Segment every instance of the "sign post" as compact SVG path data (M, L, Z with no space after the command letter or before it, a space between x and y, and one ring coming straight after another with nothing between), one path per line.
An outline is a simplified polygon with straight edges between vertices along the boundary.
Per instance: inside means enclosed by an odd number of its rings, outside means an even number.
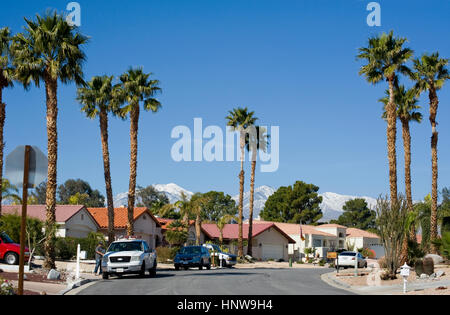
M26 231L28 194L28 189L33 188L45 180L47 176L47 158L37 147L27 146L19 146L8 155L5 162L5 178L8 178L11 184L19 187L22 186L22 206L21 221L20 244L19 267L18 295L23 295L24 287L24 276L25 254Z

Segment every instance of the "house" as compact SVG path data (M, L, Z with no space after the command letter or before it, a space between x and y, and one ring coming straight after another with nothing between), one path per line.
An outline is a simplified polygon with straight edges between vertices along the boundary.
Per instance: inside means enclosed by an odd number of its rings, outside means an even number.
M169 244L168 243L165 239L165 234L169 228L170 224L174 222L175 221L174 219L158 218L157 219L161 226L162 241L162 245L166 246ZM196 243L196 238L195 221L190 219L189 224L188 235L187 244L191 245ZM205 235L202 229L201 231L200 238L200 242L202 245L205 241Z
M271 259L288 261L289 257L288 249L290 244L295 244L295 241L274 223L269 223L265 224L258 224L253 226L252 237L252 245L253 257L259 260L267 260ZM238 224L228 224L224 226L223 237L224 243L230 247L231 252L236 253L239 228ZM220 237L220 232L216 224L202 224L202 230L208 240L218 241ZM248 224L243 224L243 239L248 241L249 226ZM247 245L244 248L244 253L247 253Z
M303 240L300 235L300 224L294 224L273 222L254 220L254 226L261 224L268 224L273 223L285 233L295 240L295 244L290 246L289 253L293 255L295 259L301 259L305 258L305 248L313 248L315 251L314 255L322 258L327 257L327 252L352 248L366 248L373 249L378 257L384 256L384 250L380 239L377 235L359 229L351 228L336 224L326 224L317 226L307 225L301 225L301 229L303 236Z
M99 228L97 223L85 206L79 205L57 205L55 210L57 227L56 236L61 237L86 238L90 232L96 232ZM46 220L46 205L27 205L27 217L34 218L42 221ZM16 205L6 206L2 206L2 214L14 214L21 215L21 205Z
M145 240L153 250L155 249L162 240L161 225L148 209L149 208L135 208L133 215L133 225L136 238ZM127 234L128 209L124 207L114 209L114 233L116 238L125 237ZM89 213L95 220L99 227L98 231L106 235L108 234L108 208L88 208Z

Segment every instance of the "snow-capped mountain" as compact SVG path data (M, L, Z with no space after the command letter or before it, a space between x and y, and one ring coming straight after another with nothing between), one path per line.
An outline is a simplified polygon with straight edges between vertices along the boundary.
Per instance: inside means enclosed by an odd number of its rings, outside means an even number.
M168 198L170 203L174 203L181 199L181 193L183 192L189 199L193 194L193 193L173 183L165 185L159 184L153 186L156 190L165 194ZM120 193L115 196L114 201L114 206L116 207L127 206L128 202L128 192L123 192L125 193Z
M253 217L258 219L260 211L264 209L265 204L268 198L276 191L274 188L267 186L261 186L256 188L255 187L254 198L254 212ZM248 191L244 193L244 203L243 201L244 207L244 218L248 219L249 217L250 194L250 192ZM237 205L239 202L239 194L233 197Z
M377 201L376 199L369 197L361 197L346 195L342 195L330 192L326 192L321 194L323 201L320 206L324 215L321 221L329 221L333 219L337 219L343 212L342 208L346 201L357 198L362 198L366 200L369 208L374 209ZM254 203L254 218L258 218L261 211L264 207L267 199L277 190L269 186L262 186L255 188ZM164 193L168 197L170 202L173 203L181 199L181 193L184 192L189 199L193 194L193 193L173 183L170 184L164 185L159 184L153 185L157 191ZM115 195L114 202L115 207L127 206L128 194L127 192ZM248 219L249 215L249 202L250 192L246 191L244 194L244 218ZM239 195L233 197L237 204L239 201Z
M377 200L371 197L360 197L354 196L342 195L335 193L330 192L326 192L321 194L323 201L320 206L324 215L321 221L328 221L333 219L337 219L343 212L342 208L347 201L353 199L360 198L365 199L370 209L374 209L376 205Z

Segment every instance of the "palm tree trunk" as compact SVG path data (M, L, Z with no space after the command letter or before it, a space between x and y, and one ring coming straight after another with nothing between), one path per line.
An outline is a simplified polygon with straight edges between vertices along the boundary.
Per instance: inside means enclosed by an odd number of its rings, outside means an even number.
M238 256L242 258L243 256L243 208L244 186L244 179L245 177L244 166L245 150L244 152L245 146L245 137L246 136L241 133L240 141L241 153L241 171L239 176L240 180L240 187L239 206L238 235Z
M134 228L133 224L134 218L135 194L136 187L137 167L138 140L138 133L139 111L139 104L136 104L131 111L130 116L130 144L131 148L130 163L130 178L129 182L128 205L128 217L127 230L128 236L134 236Z
M56 220L56 200L57 178L57 149L58 145L57 130L57 117L58 113L57 100L57 80L52 78L47 73L45 80L46 91L47 113L48 160L48 174L46 196L46 220L45 229L47 233L44 246L45 256L44 268L53 269L56 267L55 262L55 234L54 236Z
M114 234L114 209L112 187L111 180L110 163L110 159L108 139L108 115L106 109L102 109L100 113L100 128L101 132L102 152L103 156L104 172L106 191L107 202L108 214L108 243L113 242L115 237Z
M200 216L201 215L197 214L195 223L196 235L196 245L202 245L200 244L201 228L201 223Z
M253 222L253 218L254 198L254 189L255 181L256 161L256 156L252 159L251 179L250 188L250 194L249 215L249 222L248 243L248 247L247 254L252 257L252 242ZM256 155L255 153L253 154Z
M4 138L3 140L4 135L5 113L5 109L6 105L2 101L2 96L3 86L0 86L0 188L1 188L2 188L3 178L3 170L4 148ZM2 193L1 189L0 190L0 218L2 214Z
M220 232L219 242L221 246L222 251L223 249L223 229L221 229Z
M412 198L411 175L411 138L409 125L409 121L406 119L401 119L402 125L402 129L404 149L405 178L405 183L406 197L408 210L411 214L414 211L413 206ZM407 261L408 257L408 237L405 237L402 245L401 260L402 265ZM409 233L409 239L414 240L416 239L415 234L415 230L412 224Z
M429 93L430 103L430 115L429 119L432 127L431 150L432 152L432 189L431 212L431 230L430 232L431 240L435 240L438 236L437 225L437 210L438 188L438 158L437 154L438 134L436 127L437 126L436 119L439 101L434 86L432 86ZM432 248L432 252L437 254L438 249L433 243Z
M389 170L390 191L391 197L391 204L396 204L398 199L397 188L397 172L396 165L397 167L396 154L396 136L397 130L396 123L397 117L396 110L396 106L394 98L394 81L395 77L393 75L389 80L389 85L390 99L387 108L387 142L388 148Z

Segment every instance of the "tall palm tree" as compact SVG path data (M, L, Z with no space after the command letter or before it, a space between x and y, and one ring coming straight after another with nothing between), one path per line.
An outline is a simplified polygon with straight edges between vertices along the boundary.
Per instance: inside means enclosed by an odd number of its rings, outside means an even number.
M249 222L248 241L247 254L252 256L252 244L253 222L254 196L255 177L257 157L257 152L261 150L261 151L265 152L267 148L268 141L268 137L266 134L267 131L264 127L256 126L254 130L254 134L250 133L247 135L246 144L246 150L252 153L251 162L252 160L251 167L250 194L249 209Z
M405 185L407 206L410 213L414 212L412 197L411 176L411 145L410 122L416 122L420 123L422 120L422 114L417 111L421 107L418 105L417 92L414 88L408 90L402 85L396 87L395 92L395 97L394 97L397 108L397 115L402 124L402 130L404 150L405 178ZM408 238L405 237L402 248L401 259L402 262L406 262L408 255ZM409 240L416 240L416 234L414 225L411 225L409 236ZM385 105L385 109L389 102L389 91L386 91L387 96L379 100ZM383 114L383 118L386 119L387 115L386 110Z
M425 54L419 59L414 59L414 70L415 68L414 78L416 81L416 89L421 92L428 91L430 104L430 112L429 119L432 129L431 147L432 155L432 192L431 215L431 240L436 239L438 235L437 226L437 220L438 178L438 159L437 155L438 133L436 128L437 124L436 119L439 102L437 91L441 89L446 81L450 78L449 72L447 68L448 63L448 59L440 58L439 53L437 52L430 55ZM433 245L432 251L437 252L437 248Z
M209 198L200 193L197 193L192 196L190 203L191 203L192 215L195 216L195 221L196 241L196 245L202 245L200 244L201 232L201 226L204 209L205 205L209 202Z
M38 88L43 80L45 84L47 116L47 135L48 175L46 197L46 226L47 236L44 246L46 259L44 264L44 268L55 268L55 238L50 231L54 231L56 202L58 145L57 130L58 103L57 98L58 80L65 84L74 82L78 85L84 85L82 64L86 58L81 46L87 43L87 37L81 35L75 27L68 24L64 17L54 12L41 17L37 14L35 22L25 18L26 25L24 33L17 34L13 39L11 47L13 58L13 64L16 68L17 78L27 89L33 81Z
M386 107L387 119L387 141L389 165L390 192L391 196L391 203L397 203L398 199L397 186L397 171L396 148L396 134L397 130L396 123L397 116L396 115L395 92L394 87L400 73L403 74L411 75L411 70L404 65L413 55L413 51L403 46L407 40L404 38L395 38L392 31L388 34L384 33L380 36L369 38L368 47L360 48L357 58L366 60L367 64L361 67L359 74L364 75L369 83L376 84L385 79L389 85L389 101Z
M254 125L258 118L254 117L254 112L249 112L247 108L239 108L231 110L226 118L228 120L227 125L231 127L233 131L239 132L240 138L241 164L241 170L239 175L240 183L239 208L239 218L238 223L239 227L238 236L238 256L243 258L243 207L244 185L245 174L244 170L245 148L245 139L250 127Z
M10 64L10 46L11 36L9 28L2 28L0 31L0 183L2 183L3 175L3 168L4 146L4 129L6 114L5 110L7 105L3 102L3 89L12 86L12 80L13 70ZM0 217L2 213L1 205L2 203L2 196L0 193Z
M131 149L130 160L130 173L128 199L128 215L127 232L129 236L134 236L133 219L133 215L135 203L137 168L138 140L138 128L140 113L141 102L145 111L151 111L155 113L161 108L161 103L153 97L162 90L158 86L160 81L150 79L151 73L145 74L142 68L131 68L119 78L121 82L119 87L118 94L121 100L125 106L120 109L120 117L125 118L128 114L130 117L130 145Z
M114 241L114 210L112 186L111 182L110 159L108 139L108 112L114 112L117 108L117 103L115 100L113 93L113 86L112 84L113 76L96 76L88 83L86 87L82 87L78 89L77 100L83 105L82 110L88 118L92 119L99 118L102 150L103 158L104 173L108 212L108 241L110 242Z

